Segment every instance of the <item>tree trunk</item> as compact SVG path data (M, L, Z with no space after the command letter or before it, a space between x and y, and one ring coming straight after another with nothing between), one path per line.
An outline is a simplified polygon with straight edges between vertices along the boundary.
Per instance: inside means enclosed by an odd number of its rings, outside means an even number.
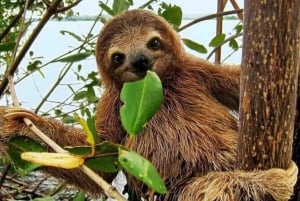
M287 168L292 157L292 146L296 108L297 89L299 65L299 30L300 0L245 0L245 7L243 52L241 82L240 109L240 133L238 147L238 168L245 170L262 169L267 169L274 167Z

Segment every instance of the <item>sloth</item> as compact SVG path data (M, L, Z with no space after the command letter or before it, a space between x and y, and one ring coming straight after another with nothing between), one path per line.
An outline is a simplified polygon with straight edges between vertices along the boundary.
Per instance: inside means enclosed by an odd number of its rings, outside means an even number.
M186 53L178 35L164 19L149 11L136 9L124 12L106 23L99 35L96 47L96 59L104 89L97 108L95 125L98 135L99 141L110 141L114 143L125 144L126 134L120 121L119 111L122 103L119 97L121 89L124 83L138 80L143 78L148 70L154 71L162 81L163 89L163 102L160 109L147 124L141 134L136 137L132 143L132 149L136 151L151 161L158 170L162 177L168 190L167 195L155 195L157 200L204 200L208 201L221 200L263 200L268 197L277 200L288 200L292 194L294 185L296 181L297 168L293 161L287 170L275 168L267 170L256 170L252 172L235 170L237 155L238 127L237 119L231 111L237 111L239 106L239 86L240 68L234 66L216 65ZM22 122L23 117L31 119L39 128L60 145L67 146L84 145L86 137L81 129L65 125L54 119L41 117L27 110L2 107L0 111L0 143L4 146L15 133L35 137ZM94 194L102 193L101 189L78 170L64 170L48 167L44 170ZM151 199L152 191L146 186L131 176L127 175L128 186L135 194L146 199ZM99 173L109 182L114 178L114 174Z

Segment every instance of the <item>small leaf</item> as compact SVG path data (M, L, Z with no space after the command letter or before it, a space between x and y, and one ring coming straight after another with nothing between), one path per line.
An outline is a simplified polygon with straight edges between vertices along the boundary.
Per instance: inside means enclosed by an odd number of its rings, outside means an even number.
M239 47L237 41L235 39L231 39L233 40L230 40L229 45L233 50L238 50Z
M224 41L226 36L226 34L219 34L216 36L210 41L209 46L212 47L217 47L221 45Z
M73 116L67 115L63 115L63 117L62 121L67 124L74 123L75 121Z
M57 62L77 62L83 60L93 54L91 53L93 52L82 52L84 53L79 53L64 57L60 59L54 61Z
M41 60L36 60L34 61L29 63L28 67L27 65L27 70L30 71L32 71L37 70L42 63Z
M167 190L162 179L159 174L155 167L146 159L141 156L135 152L126 150L120 148L119 151L119 157L118 159L123 168L132 175L134 176L138 179L142 181L149 187L156 191L158 193L163 194L167 193Z
M154 72L148 71L144 79L129 83L125 83L122 89L120 97L124 104L120 110L121 121L123 126L127 132L131 135L136 135L142 131L145 125L152 117L160 107L163 97L162 86L161 82L158 76Z
M191 49L203 54L207 53L207 49L202 45L197 43L196 42L189 39L184 39L186 38L182 39L183 43L188 47Z
M84 159L78 156L72 155L69 153L53 153L43 152L39 153L35 152L25 152L21 154L21 158L28 161L45 166L49 166L62 168L67 169L71 169L80 167L84 162Z
M233 28L236 30L236 34L237 34L241 33L243 29L243 25L241 24L238 25Z
M74 38L79 41L83 41L85 40L81 38L81 37L74 33L66 30L61 30L60 33L64 35L67 33L68 34Z
M128 10L128 9L130 5L130 3L126 0L114 0L112 9L114 14L115 15L116 15L124 11Z
M79 192L77 192L73 200L74 201L85 201L85 193L81 191Z
M81 92L76 93L73 98L74 101L86 98L87 94L87 91L79 91Z
M175 5L173 6L167 6L165 10L161 13L161 16L165 19L176 28L177 28L181 25L182 19L182 8Z
M113 16L114 16L114 14L113 10L104 3L101 1L100 0L99 6L110 15Z

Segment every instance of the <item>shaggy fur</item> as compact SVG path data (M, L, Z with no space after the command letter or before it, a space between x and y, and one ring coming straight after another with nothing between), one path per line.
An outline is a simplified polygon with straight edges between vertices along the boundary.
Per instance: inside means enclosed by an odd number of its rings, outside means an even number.
M205 200L209 201L218 200L263 200L265 195L272 196L277 200L285 200L292 194L294 182L296 167L292 164L292 173L279 169L251 172L233 171L236 163L237 139L237 120L229 110L238 110L239 92L239 78L240 72L238 67L217 66L189 55L185 52L177 35L163 19L148 11L134 10L124 13L108 22L101 32L97 43L96 56L97 62L105 89L98 106L96 125L100 141L107 140L117 143L124 143L126 134L120 123L119 109L122 104L119 98L120 90L124 82L137 80L143 77L148 69L155 71L161 79L164 89L164 100L160 109L147 125L142 134L135 138L132 148L150 160L157 168L164 179L169 191L168 195L157 195L157 200ZM81 130L64 126L55 120L38 118L34 122L55 141L62 145L75 145L84 144L85 136ZM48 168L49 172L94 193L101 192L90 180L79 174ZM30 133L19 121L12 121L23 116L19 113L12 115L9 121L3 120L3 113L0 131L1 135L1 141L5 141L13 133ZM149 189L133 178L128 176L129 185L139 196L148 197ZM140 62L142 67L133 67L136 61ZM15 112L2 108L2 112L11 113ZM111 179L113 175L102 175L107 179Z

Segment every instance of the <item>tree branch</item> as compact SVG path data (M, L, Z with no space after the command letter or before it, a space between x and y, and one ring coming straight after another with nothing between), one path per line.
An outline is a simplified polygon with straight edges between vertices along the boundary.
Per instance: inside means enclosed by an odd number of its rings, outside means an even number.
M180 27L178 31L180 32L181 31L189 27L202 21L203 21L215 18L220 16L224 16L233 14L238 13L242 13L243 11L243 9L238 9L240 10L234 10L222 12L220 12L213 14L198 18L199 19L196 19L189 23Z

